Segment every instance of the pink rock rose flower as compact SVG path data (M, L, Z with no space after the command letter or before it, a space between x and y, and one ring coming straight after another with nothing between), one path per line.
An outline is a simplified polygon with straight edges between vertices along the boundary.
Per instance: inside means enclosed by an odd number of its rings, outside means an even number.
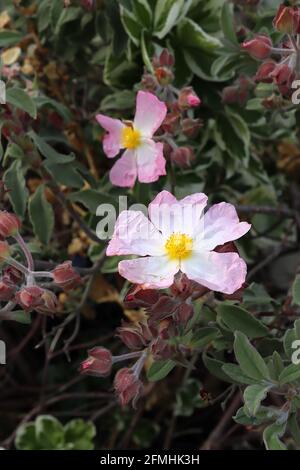
M103 147L104 151L108 158L113 158L118 154L122 148L126 150L110 171L110 179L113 185L123 187L133 187L137 178L141 183L148 183L157 181L159 177L166 174L165 167L166 163L163 153L163 144L155 142L152 138L154 134L161 125L165 118L167 111L166 105L153 94L148 92L139 91L137 95L136 108L136 114L133 122L126 121L125 123L118 119L114 119L101 114L96 115L97 122L109 133L104 136Z
M204 209L207 203L207 196L201 192L186 197L179 201L168 191L161 191L148 207L149 220L141 211L123 211L118 218L115 227L113 236L107 248L107 255L138 255L136 259L124 260L120 262L118 268L121 275L132 283L141 284L143 288L158 289L168 288L173 284L175 275L180 271L190 279L212 290L227 294L231 294L238 290L245 282L246 272L246 264L237 253L219 253L213 250L219 246L238 239L248 232L251 226L245 222L240 222L234 206L224 202L213 205L204 215Z

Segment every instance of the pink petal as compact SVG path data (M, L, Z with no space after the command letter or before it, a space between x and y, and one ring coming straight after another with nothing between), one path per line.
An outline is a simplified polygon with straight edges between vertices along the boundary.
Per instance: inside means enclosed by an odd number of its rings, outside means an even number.
M166 288L172 285L174 279L174 275L178 272L179 267L177 262L171 261L165 256L158 256L156 257L149 257L139 258L132 260L121 261L118 267L120 275L121 275L132 283L141 284L145 288L149 288L153 289L158 288Z
M152 137L155 132L161 125L167 113L167 108L164 102L160 101L155 95L149 92L139 91L137 95L136 108L136 112L134 122L134 127L140 131L144 137Z
M116 222L113 236L107 248L106 254L109 256L118 255L141 255L139 256L151 255L156 256L163 255L165 251L162 236L153 225L145 216L141 211L134 211L130 210L121 212Z
M161 191L148 207L149 216L154 225L167 237L174 232L179 232L189 234L190 236L194 236L195 231L198 227L202 218L204 208L207 202L207 196L202 193L197 193L187 197L179 201L170 193L166 191Z
M103 148L105 153L107 157L112 158L116 156L119 152L121 147L121 135L122 129L126 126L118 119L114 119L101 114L97 114L96 119L101 126L109 133L104 136L103 142Z
M137 176L137 165L135 152L131 150L126 150L118 161L114 165L110 171L110 180L113 185L123 187L128 187L132 188L134 186Z
M165 169L166 163L165 159L163 155L163 144L157 143L150 139L145 139L142 144L137 150L138 179L141 183L148 183L153 182L158 180L160 176L166 175L166 171Z
M227 253L206 252L194 254L187 259L181 261L181 271L186 274L188 278L212 290L227 294L231 294L241 288L245 281L247 270L246 264L242 258L241 259L237 253Z
M207 251L213 250L216 246L221 245L227 242L236 240L241 237L250 230L251 225L245 222L239 222L239 219L236 210L233 205L223 202L222 203L216 204L211 207L204 216L202 229L197 237L197 250L201 251L204 249Z

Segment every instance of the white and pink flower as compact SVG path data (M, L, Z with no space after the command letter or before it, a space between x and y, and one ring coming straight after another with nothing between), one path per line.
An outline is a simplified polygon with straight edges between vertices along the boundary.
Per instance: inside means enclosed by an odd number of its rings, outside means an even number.
M96 115L97 122L109 133L104 136L103 147L104 151L108 158L114 158L123 148L125 151L110 171L110 179L113 185L124 187L133 187L137 178L141 183L148 183L157 181L159 177L166 174L165 167L166 163L163 153L163 144L154 141L152 137L161 125L166 116L167 110L166 105L153 94L148 92L139 91L137 95L136 108L136 114L133 122L123 122L118 119L114 119L101 114Z
M213 205L204 215L204 209L207 203L207 196L201 192L186 197L179 201L168 191L161 191L148 207L149 220L141 211L123 211L117 219L113 236L107 248L107 255L138 255L136 259L124 260L119 263L119 273L130 282L141 285L145 288L166 288L172 285L176 274L181 271L190 279L212 290L228 294L232 294L242 286L245 281L247 268L243 259L235 252L220 253L215 251L216 247L238 239L248 232L251 226L245 222L240 222L234 206L224 202Z

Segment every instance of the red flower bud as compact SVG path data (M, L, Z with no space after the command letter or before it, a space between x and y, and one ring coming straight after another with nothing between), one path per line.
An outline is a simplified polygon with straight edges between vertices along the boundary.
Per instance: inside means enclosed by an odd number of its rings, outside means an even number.
M48 290L45 289L43 293L41 298L42 302L42 304L36 308L36 312L43 314L53 314L57 311L58 307L58 300L56 296L52 291Z
M171 153L171 158L179 167L184 168L190 167L192 162L195 160L195 155L193 149L190 147L179 147Z
M0 262L4 262L10 255L10 248L7 242L3 241L0 241Z
M276 16L273 22L275 28L282 33L291 34L296 34L300 32L300 7L289 7L282 4L279 8L277 12Z
M10 282L7 278L3 277L4 278L0 279L0 301L7 301L11 300L14 296L15 294L16 288L13 283Z
M191 139L196 137L200 128L202 127L202 121L199 119L195 119L187 118L182 120L182 131L186 137L191 138Z
M168 113L162 125L163 130L168 133L173 134L177 132L179 128L180 114L175 112L171 112L173 113Z
M8 237L16 235L20 228L21 224L19 220L16 215L13 214L5 211L0 211L0 236L3 240L4 239Z
M3 271L3 278L13 284L20 284L23 280L23 273L22 273L14 267L11 266L7 266Z
M187 109L198 106L202 103L201 102L200 98L197 96L192 87L187 87L182 89L179 95L178 100L178 104L181 109Z
M65 290L69 290L77 286L81 281L79 274L75 271L72 265L71 261L66 261L59 265L52 271L54 282Z
M115 390L119 398L121 405L124 406L133 401L133 406L134 406L142 391L143 386L142 383L129 368L121 368L117 373L114 380L114 384Z
M42 296L45 290L37 286L27 286L18 291L15 297L16 302L25 310L28 311L34 310L37 307L43 305L43 300Z
M80 374L95 376L100 377L104 377L109 375L111 371L113 360L112 355L110 351L104 348L100 347L96 347L88 352L89 356L86 360L81 363L80 368Z
M185 326L186 326L188 322L192 317L194 313L193 307L191 304L183 303L182 303L177 310L175 318L176 318L177 323L182 325Z
M244 42L241 47L246 51L253 57L257 59L262 60L266 59L270 55L272 47L272 42L270 38L264 35L259 35L254 38L254 39L247 41Z
M270 75L274 80L279 89L280 93L284 95L289 93L291 91L291 87L292 83L295 78L295 72L286 64L280 64L275 67L273 71Z
M119 328L118 329L118 335L124 344L130 349L134 350L138 350L142 348L143 347L145 347L146 343L143 338L141 328L139 332L139 330L133 326L132 327L128 324L127 326L123 326Z
M171 67L173 66L175 61L173 56L167 49L163 49L163 50L160 55L159 60L159 62L160 66L165 67Z
M268 83L272 83L273 79L272 80L271 74L274 70L276 66L276 63L272 61L268 61L260 65L255 76L254 75L254 80L257 82Z
M173 80L174 79L174 75L172 71L169 69L165 67L159 67L155 69L155 76L159 84L163 86L169 85Z

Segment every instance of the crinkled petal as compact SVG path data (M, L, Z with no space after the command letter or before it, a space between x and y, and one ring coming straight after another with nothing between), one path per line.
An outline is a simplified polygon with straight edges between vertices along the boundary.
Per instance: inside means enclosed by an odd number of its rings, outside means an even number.
M202 253L195 253L189 258L181 261L181 271L186 274L188 278L212 290L228 294L232 294L240 288L244 284L246 276L247 270L246 264L242 258L236 253L227 253L206 252Z
M138 147L136 151L137 153L138 180L143 183L148 183L153 182L158 180L160 176L166 175L166 171L165 169L166 163L165 159L163 155L163 144L157 143L150 139L145 139L142 144L142 145Z
M193 237L195 233L199 232L199 224L201 223L204 209L207 203L207 196L202 193L197 193L186 197L179 201L170 193L167 191L163 191L156 196L156 197L149 206L149 216L154 225L162 232L165 237L169 237L171 233L178 232L187 234Z
M146 255L159 256L165 253L163 240L161 234L141 211L135 211L129 210L121 212L116 222L113 235L106 252L108 256L117 255L135 255L144 256Z
M198 252L203 250L208 251L212 250L219 245L222 245L227 242L237 240L249 231L252 226L246 222L240 222L235 207L229 203L221 202L223 203L216 204L211 207L203 217L203 224L201 224L201 228L198 232L195 242L195 248Z
M139 91L137 95L136 106L136 112L134 120L134 127L140 131L144 137L152 137L155 132L161 125L165 118L167 112L167 108L164 102L160 101L155 95L149 92Z
M128 187L132 188L134 186L137 176L137 168L136 155L134 151L130 150L126 150L121 157L115 164L110 171L110 180L113 185L123 187Z
M105 153L107 157L112 158L116 156L119 152L122 147L121 142L121 137L122 129L126 126L118 119L114 119L99 113L96 117L96 119L101 126L109 133L104 136L103 142L103 148Z
M126 279L133 283L143 285L144 288L156 289L154 288L166 288L172 285L174 278L174 276L179 270L178 262L169 260L168 256L158 256L154 257L150 257L138 258L137 259L121 261L118 266L119 272Z

